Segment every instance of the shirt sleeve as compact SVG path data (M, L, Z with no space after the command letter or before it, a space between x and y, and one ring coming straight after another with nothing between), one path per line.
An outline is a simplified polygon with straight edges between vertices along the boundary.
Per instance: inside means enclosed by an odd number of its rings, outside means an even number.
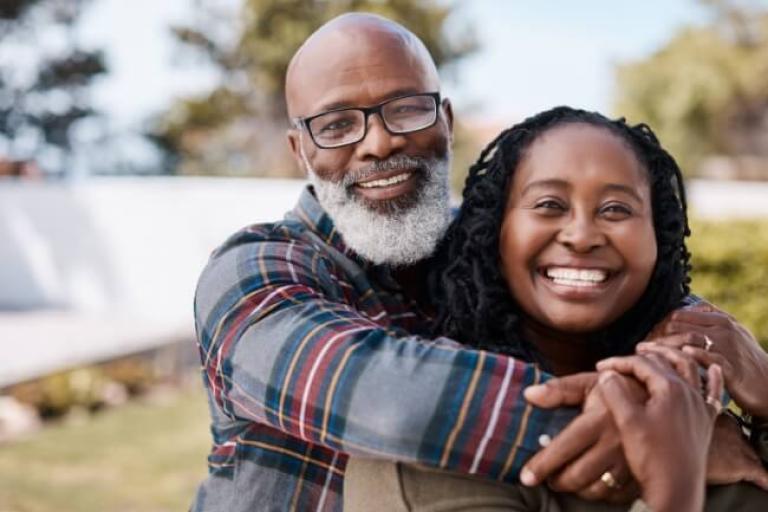
M542 410L527 404L522 394L525 387L550 378L532 365L501 355L469 349L446 339L431 340L407 335L384 328L349 303L348 290L337 278L333 263L310 246L296 241L244 243L216 255L202 274L195 300L197 330L205 380L216 406L231 419L265 423L296 437L351 454L410 462L515 482L523 464L538 448L541 435L554 436L578 413L575 409Z

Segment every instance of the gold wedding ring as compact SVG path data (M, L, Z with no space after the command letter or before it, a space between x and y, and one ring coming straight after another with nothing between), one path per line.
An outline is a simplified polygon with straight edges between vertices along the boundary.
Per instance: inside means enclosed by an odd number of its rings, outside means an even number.
M613 474L609 471L605 471L601 476L600 479L608 488L612 489L616 489L620 487L620 486Z

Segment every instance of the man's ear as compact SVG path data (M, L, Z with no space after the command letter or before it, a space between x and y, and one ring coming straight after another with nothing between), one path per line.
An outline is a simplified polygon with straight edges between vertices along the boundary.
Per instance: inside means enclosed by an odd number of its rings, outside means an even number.
M286 132L286 136L289 149L294 160L299 169L301 169L306 176L307 170L301 157L301 137L297 128L289 128Z
M444 98L441 104L449 130L450 135L451 133L451 138L453 138L453 126L454 120L452 106L450 99Z

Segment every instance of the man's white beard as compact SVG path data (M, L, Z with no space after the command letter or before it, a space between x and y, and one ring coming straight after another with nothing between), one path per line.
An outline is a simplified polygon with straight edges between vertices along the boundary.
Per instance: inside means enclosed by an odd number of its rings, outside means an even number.
M302 148L301 152L310 181L320 204L330 216L348 248L374 263L398 266L411 265L431 255L442 237L450 221L449 186L448 182L450 155L440 159L415 159L405 156L395 156L376 164L373 168L359 172L353 177L349 171L341 182L337 183L322 179L314 172ZM351 190L351 183L362 175L370 176L384 169L413 168L417 160L423 176L414 176L410 178L423 180L412 204L398 205L378 211L367 204Z

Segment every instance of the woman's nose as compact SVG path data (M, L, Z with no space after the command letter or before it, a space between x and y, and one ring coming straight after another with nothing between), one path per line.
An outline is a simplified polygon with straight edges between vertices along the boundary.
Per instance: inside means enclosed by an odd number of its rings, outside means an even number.
M607 238L595 221L591 216L580 214L574 214L558 233L557 237L557 241L573 251L580 253L588 253L599 247L605 245Z

